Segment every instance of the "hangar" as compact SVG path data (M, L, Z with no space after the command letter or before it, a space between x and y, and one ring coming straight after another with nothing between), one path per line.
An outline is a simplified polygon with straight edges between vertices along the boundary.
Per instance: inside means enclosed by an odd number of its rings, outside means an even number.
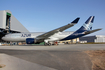
M3 35L5 35L7 33L16 33L25 32L29 32L17 19L13 16L11 11L9 10L3 10L1 11L0 12L0 41L3 41L1 39Z
M93 35L95 36L91 36L81 37L79 38L80 42L87 42L88 44L88 42L101 43L105 43L105 36L103 35Z

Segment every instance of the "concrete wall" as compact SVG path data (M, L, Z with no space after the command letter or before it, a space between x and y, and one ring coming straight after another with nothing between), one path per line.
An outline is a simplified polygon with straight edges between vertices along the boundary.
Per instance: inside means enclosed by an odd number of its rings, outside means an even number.
M1 28L5 29L6 27L6 11L0 11L0 28Z
M11 30L24 32L30 32L17 20L12 14L11 16Z

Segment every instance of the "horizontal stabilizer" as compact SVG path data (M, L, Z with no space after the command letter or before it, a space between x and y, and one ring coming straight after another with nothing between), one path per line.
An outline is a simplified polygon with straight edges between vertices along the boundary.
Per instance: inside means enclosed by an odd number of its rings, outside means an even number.
M96 29L94 30L84 32L85 35L98 31L103 29Z

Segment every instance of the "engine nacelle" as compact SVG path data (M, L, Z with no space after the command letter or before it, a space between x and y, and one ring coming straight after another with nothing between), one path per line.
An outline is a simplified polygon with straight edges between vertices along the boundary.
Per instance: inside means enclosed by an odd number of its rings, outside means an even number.
M32 38L27 38L26 41L27 44L34 44L35 43L34 40L36 39Z

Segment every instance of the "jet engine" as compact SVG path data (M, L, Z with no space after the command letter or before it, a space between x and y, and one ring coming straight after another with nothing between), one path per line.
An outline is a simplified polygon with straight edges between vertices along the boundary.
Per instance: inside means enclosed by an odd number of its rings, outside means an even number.
M26 41L27 44L34 44L35 43L34 40L36 39L32 38L27 38Z
M39 39L31 38L27 38L26 41L27 44L38 44L42 42L42 41L37 40Z

